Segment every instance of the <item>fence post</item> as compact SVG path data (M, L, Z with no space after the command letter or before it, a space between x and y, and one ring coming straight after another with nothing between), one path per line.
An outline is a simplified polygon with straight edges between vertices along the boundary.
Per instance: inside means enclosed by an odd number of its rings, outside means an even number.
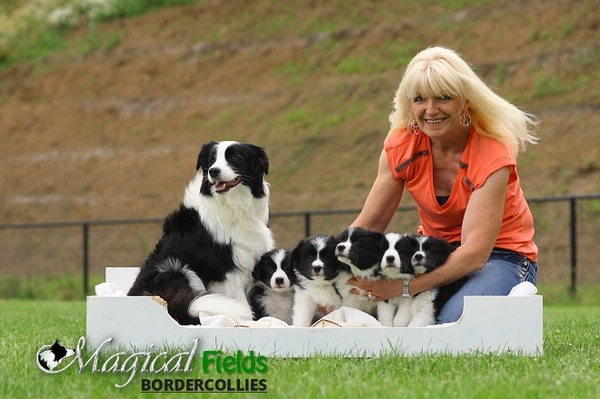
M570 232L571 254L571 295L575 296L576 292L576 275L577 253L577 231L576 226L577 222L576 215L576 198L571 196L569 200L570 206Z
M306 212L304 215L305 219L305 237L310 237L311 225L311 216L310 212Z
M89 223L85 222L82 224L83 230L83 291L84 301L86 297L88 292L89 263L89 258L88 254L89 246Z

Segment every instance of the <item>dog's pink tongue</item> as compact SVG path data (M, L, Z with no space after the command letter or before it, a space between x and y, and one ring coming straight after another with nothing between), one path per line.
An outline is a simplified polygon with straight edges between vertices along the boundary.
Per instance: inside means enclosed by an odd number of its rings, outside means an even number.
M215 184L215 188L216 192L224 192L236 186L240 181L241 180L237 178L228 182L218 181Z

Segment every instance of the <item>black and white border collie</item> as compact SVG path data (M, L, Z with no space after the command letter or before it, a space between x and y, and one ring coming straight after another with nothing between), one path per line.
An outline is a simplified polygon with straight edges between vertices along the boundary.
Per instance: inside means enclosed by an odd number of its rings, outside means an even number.
M291 325L294 300L294 286L298 280L290 263L290 252L284 249L275 249L264 254L256 265L253 272L254 284L248 296L255 320L268 316L277 318Z
M306 327L310 326L321 308L336 309L340 307L342 298L334 284L339 275L345 275L346 281L351 277L349 268L338 261L334 253L337 243L332 235L319 234L300 241L292 251L290 257L290 263L296 273L298 281L295 287L295 294L293 312L293 326Z
M442 239L430 236L408 234L386 233L387 248L381 261L381 273L386 277L392 279L411 279L421 274L427 273L442 265L457 247ZM400 296L379 302L377 306L378 320L386 326L403 327L418 327L435 324L437 316L445 302L464 284L464 280L460 280L452 284L420 293L413 297L407 298Z
M61 345L59 340L57 339L54 344L50 346L50 348L38 353L37 360L38 367L42 368L50 372L54 372L57 366L65 359L76 354L73 349L69 349Z
M231 141L216 142L212 141L203 145L198 156L196 167L197 173L187 187L181 206L166 218L163 225L163 234L153 251L141 265L140 272L127 295L133 296L148 295L159 296L166 301L169 314L181 324L199 324L199 313L214 314L223 314L252 321L252 313L247 300L247 294L252 285L252 271L263 254L274 248L273 236L268 226L269 210L269 185L263 178L268 172L268 158L263 148L250 144Z
M385 248L386 238L383 233L372 231L359 227L349 227L343 231L337 238L338 243L336 244L335 254L338 260L347 265L350 269L352 276L372 280L376 280L381 278L381 261ZM368 313L374 315L377 305L372 299L363 295L357 295L350 293L350 290L356 287L347 283L349 278L344 280L338 278L335 283L342 297L342 306L352 307Z

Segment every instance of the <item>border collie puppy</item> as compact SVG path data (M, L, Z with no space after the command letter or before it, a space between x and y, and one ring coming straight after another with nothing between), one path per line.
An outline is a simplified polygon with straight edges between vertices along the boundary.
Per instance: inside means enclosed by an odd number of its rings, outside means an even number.
M263 255L255 267L253 272L254 284L248 296L250 304L252 308L255 320L268 316L277 318L284 321L288 324L292 324L292 316L294 296L294 285L297 280L296 276L290 263L290 252L284 249L274 249Z
M421 274L429 272L442 265L456 248L456 246L440 238L411 234L388 233L386 236L387 248L381 261L381 273L389 279L404 279L409 280ZM379 302L377 308L379 321L386 326L403 327L418 327L435 324L437 315L443 305L453 293L465 283L463 279L449 285L420 293L414 297L406 298L402 296Z
M156 295L167 301L169 314L181 324L199 324L199 313L220 314L252 320L252 313L246 296L253 282L252 273L255 265L264 253L274 248L274 241L268 225L269 185L263 178L268 172L268 158L263 148L251 144L228 141L218 142L212 141L203 145L198 156L196 167L197 173L187 187L181 206L164 220L162 237L141 266L139 274L129 292L129 296Z
M337 243L333 236L320 234L300 241L292 251L290 257L290 263L296 274L298 282L295 286L295 294L293 312L293 326L307 327L311 325L319 308L338 309L341 305L342 298L334 283L341 274L346 275L348 280L352 274L336 258L334 252Z
M386 238L387 248L381 260L381 274L390 279L412 279L415 275L412 265L411 260L413 252L413 246L410 239L406 235L402 235L395 233L387 233ZM390 327L403 325L404 326L408 325L407 318L410 322L411 312L411 305L413 298L394 297L384 301L380 301L377 305L378 320L384 325ZM394 320L397 314L399 320Z
M366 279L375 280L380 278L381 261L383 254L386 241L384 234L357 227L349 227L342 232L337 238L338 243L335 250L335 254L338 260L348 266L351 272L352 276ZM371 298L350 293L350 290L356 287L347 283L349 278L343 280L338 278L335 283L342 297L342 305L352 307L361 310L374 315L377 305Z

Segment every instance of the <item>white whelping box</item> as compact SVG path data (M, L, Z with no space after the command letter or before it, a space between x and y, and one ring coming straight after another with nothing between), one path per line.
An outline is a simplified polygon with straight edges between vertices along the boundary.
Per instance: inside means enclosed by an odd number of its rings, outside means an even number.
M143 350L150 348L169 348L190 347L197 338L199 352L211 350L233 350L252 351L261 355L275 357L308 357L316 355L329 355L350 357L363 356L375 356L387 353L406 355L418 355L428 353L496 353L509 352L532 356L543 355L543 297L538 295L522 296L474 296L465 298L463 315L457 322L439 325L414 328L404 327L344 327L336 328L292 327L278 328L242 327L182 326L170 317L165 307L150 297L104 296L87 296L87 345L92 349L100 347L107 339L113 338L108 348ZM112 283L126 293L137 275L139 267L115 267L106 269L106 281Z

